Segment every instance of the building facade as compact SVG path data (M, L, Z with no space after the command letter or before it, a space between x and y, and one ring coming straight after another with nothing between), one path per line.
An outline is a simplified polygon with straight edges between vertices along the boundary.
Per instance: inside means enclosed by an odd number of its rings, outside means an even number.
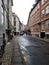
M42 38L47 37L48 39L49 35L49 0L37 0L36 4L34 6L31 10L29 14L28 22L27 25L27 29L30 29L31 33L33 36L37 36Z
M25 29L25 26L22 22L21 29L22 33Z
M6 3L5 1L7 0L4 1L0 0L0 34L3 33L5 33L6 23L6 9L5 11L6 7L5 9Z
M0 0L0 34L5 33L6 33L6 29L8 29L8 23L9 21L9 27L11 27L12 17L12 9L13 1L12 0ZM9 1L9 3L7 2ZM8 20L8 19L9 19L10 20Z
M12 9L11 9L13 4L13 0L0 0L0 57L1 57L0 59L0 65L2 63L2 60L1 59L5 51L4 51L4 47L5 47L5 39L7 41L8 38L7 37L6 31L8 29L8 22L10 27L10 19L12 19L12 16L11 16L11 18L10 18L10 15L12 15L11 11L12 12ZM11 3L11 6L10 3ZM9 14L11 14L9 15ZM11 20L12 21L12 20ZM4 63L5 63L5 62Z
M49 38L49 0L41 0L41 33L44 32L45 33L45 37ZM41 34L42 35L42 34Z
M20 33L20 27L21 29L20 25L20 21L18 16L14 13L13 12L12 20L12 24L14 28L13 29L14 32L19 33Z
M12 12L13 0L9 0L9 25L12 30Z

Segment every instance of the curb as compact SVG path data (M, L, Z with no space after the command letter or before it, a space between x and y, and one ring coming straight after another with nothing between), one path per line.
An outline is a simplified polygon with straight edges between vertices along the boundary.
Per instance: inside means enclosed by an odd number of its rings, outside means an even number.
M49 39L44 39L37 37L32 36L30 37L35 38L42 41L47 42L49 43Z
M11 46L12 41L8 42L7 41L5 48L5 52L3 56L2 63L4 65L10 65L11 63L12 52L13 44Z
M37 37L33 37L35 38L45 42L48 42L49 44L49 39L44 39Z
M24 59L24 54L23 56L22 51L18 42L19 48L19 50L23 61L22 61L24 65L26 65L26 63Z

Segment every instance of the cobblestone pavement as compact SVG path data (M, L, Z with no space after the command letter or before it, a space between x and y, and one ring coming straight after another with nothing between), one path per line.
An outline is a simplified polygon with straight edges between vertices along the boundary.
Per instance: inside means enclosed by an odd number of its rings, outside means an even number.
M2 59L2 65L11 65L11 60L13 48L13 43L11 42L15 39L12 40L6 44L5 51L5 52Z
M14 37L11 41L7 43L5 48L5 52L2 58L0 58L0 61L2 61L2 65L24 65L23 59L21 53L20 48L18 43L17 38L15 35Z

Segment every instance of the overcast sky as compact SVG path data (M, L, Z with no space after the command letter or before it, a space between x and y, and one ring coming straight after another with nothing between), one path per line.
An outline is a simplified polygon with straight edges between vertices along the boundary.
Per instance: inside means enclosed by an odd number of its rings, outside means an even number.
M23 22L23 24L25 24L26 26L29 14L30 11L35 0L13 0L13 9L12 7L13 12L15 12L18 16L21 22Z

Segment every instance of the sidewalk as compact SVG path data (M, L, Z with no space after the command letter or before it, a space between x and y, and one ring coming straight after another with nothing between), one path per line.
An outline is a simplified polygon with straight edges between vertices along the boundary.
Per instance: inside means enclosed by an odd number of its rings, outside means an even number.
M2 59L2 65L11 65L11 60L13 47L12 39L11 41L7 43L5 48L5 52Z
M14 37L11 41L7 43L5 48L5 52L2 58L1 57L2 61L2 65L25 65L22 57L20 47L18 41L18 39L15 35Z

